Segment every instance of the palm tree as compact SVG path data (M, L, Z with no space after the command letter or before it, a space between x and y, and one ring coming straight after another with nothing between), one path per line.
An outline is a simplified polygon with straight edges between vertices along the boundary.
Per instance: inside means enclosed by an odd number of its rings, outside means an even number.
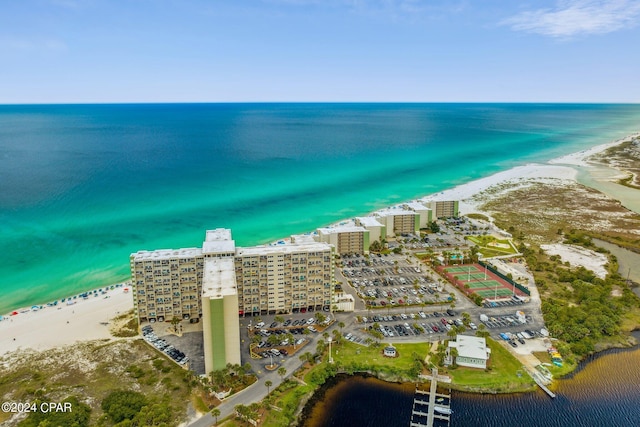
M280 367L277 371L278 375L281 377L281 381L283 381L283 379L287 372L286 368L282 367Z
M340 331L342 334L342 330L345 326L345 323L341 321L338 324L339 329L340 327Z
M219 409L218 408L214 408L211 412L212 415L215 419L215 425L219 424L218 423L218 417L219 417L221 413Z
M177 326L180 324L181 320L177 317L173 317L170 322L173 327L175 333L179 332Z
M451 338L455 337L457 335L457 331L455 327L454 329L453 327L447 331L447 336Z
M462 315L463 324L468 326L470 324L471 318L470 314L468 312L464 312L460 315Z
M273 384L272 381L268 380L266 381L265 382L265 386L266 386L268 390L268 395L270 392L270 388Z
M486 328L484 324L480 324L478 327L478 329L476 332L476 336L481 337L485 337L485 338L490 335Z

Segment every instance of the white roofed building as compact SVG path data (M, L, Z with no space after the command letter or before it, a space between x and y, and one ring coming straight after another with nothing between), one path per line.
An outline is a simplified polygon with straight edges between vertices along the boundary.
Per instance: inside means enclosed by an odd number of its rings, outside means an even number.
M427 206L433 211L432 215L434 219L446 218L451 217L459 217L459 201L428 201Z
M395 208L386 209L375 212L378 221L386 226L386 237L394 237L398 235L409 234L419 234L420 224L420 217L418 213L408 210L395 207Z
M355 217L355 224L363 227L369 232L369 242L380 241L383 239L386 239L386 226L379 221L376 217L368 216L366 217Z
M486 369L488 360L490 356L491 350L486 344L486 339L482 337L469 336L465 335L456 335L456 341L449 341L448 345L449 349L456 348L458 354L456 358L456 365L474 368Z
M336 252L341 255L348 254L369 254L369 232L365 227L354 225L336 225L338 226L319 228L317 230L319 241L331 244L336 248Z
M419 215L419 226L422 230L422 228L427 228L430 222L433 221L433 212L431 208L427 207L421 203L413 201L415 202L410 202L403 205L404 208L415 212Z

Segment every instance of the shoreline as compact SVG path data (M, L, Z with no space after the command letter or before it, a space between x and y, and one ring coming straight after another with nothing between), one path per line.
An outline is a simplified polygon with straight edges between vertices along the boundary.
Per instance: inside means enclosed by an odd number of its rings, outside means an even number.
M95 295L94 291L108 289L106 295L90 296L88 301L84 301L76 295L74 300L79 302L70 306L63 302L53 306L51 302L44 304L33 304L41 308L33 313L31 308L25 307L9 311L0 318L0 331L12 331L0 340L0 356L26 345L26 348L44 349L72 343L79 340L102 339L111 337L107 327L100 324L108 321L117 314L134 308L132 295L124 292L125 286L131 286L126 282L91 289L85 293ZM458 200L460 204L460 214L477 212L478 201L473 201L472 198L490 187L502 184L524 184L545 181L578 181L578 169L569 165L578 166L586 163L588 157L636 137L640 136L640 133L634 133L624 138L551 160L546 163L531 163L514 167L440 192L413 199L418 201L431 200ZM74 330L74 335L54 338L60 329L64 329L73 318L68 316L69 310L74 314L79 311L84 314L75 317L74 324L77 324L77 319L86 317L84 324L93 326ZM42 327L43 320L55 333L40 334L33 344L25 343L24 339L32 335L34 330L48 330ZM96 301L103 301L98 309L85 313L83 307L93 307ZM23 318L38 318L38 322L16 329L20 325L28 323ZM68 300L73 297L60 297L57 301ZM60 316L53 316L57 312Z

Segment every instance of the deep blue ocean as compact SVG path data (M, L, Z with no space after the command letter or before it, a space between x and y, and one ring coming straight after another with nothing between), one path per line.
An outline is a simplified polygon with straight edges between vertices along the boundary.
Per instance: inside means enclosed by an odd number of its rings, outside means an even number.
M207 228L229 227L238 245L259 244L366 213L390 204L433 193L525 163L539 162L615 140L640 130L640 105L486 104L128 104L124 105L46 105L0 106L0 314L17 307L40 303L129 279L128 255L138 250L200 246Z

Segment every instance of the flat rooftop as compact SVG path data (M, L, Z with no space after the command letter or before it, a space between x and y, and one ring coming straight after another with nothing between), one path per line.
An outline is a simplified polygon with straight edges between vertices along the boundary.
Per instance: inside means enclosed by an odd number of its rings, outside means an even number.
M318 228L318 232L321 234L335 234L347 232L367 232L366 228L361 226L351 225L337 225L337 226Z
M410 202L405 204L404 206L405 206L409 209L416 211L427 210L432 210L421 203L417 202L413 201L415 202Z
M237 248L236 253L237 256L268 255L286 254L300 252L306 252L331 251L331 245L326 243L312 242L314 243L304 243L296 244L289 243L265 245L262 246L246 247Z
M374 212L379 216L387 216L408 215L417 215L416 212L398 207L392 207L394 208L389 208Z
M311 243L315 243L318 236L318 234L316 233L304 233L306 234L291 235L291 240L292 244Z
M235 264L233 258L205 258L202 284L202 296L206 298L221 298L226 295L232 295L237 294L235 270Z
M151 251L139 251L130 255L134 261L161 260L168 259L185 258L202 257L203 253L201 248L184 248L180 249L162 249Z
M369 216L367 217L356 217L356 219L362 226L369 227L382 227L383 225L374 217Z
M218 253L235 253L235 242L232 238L231 231L230 229L219 228L212 230L207 230L206 233L205 240L203 243L203 254Z

